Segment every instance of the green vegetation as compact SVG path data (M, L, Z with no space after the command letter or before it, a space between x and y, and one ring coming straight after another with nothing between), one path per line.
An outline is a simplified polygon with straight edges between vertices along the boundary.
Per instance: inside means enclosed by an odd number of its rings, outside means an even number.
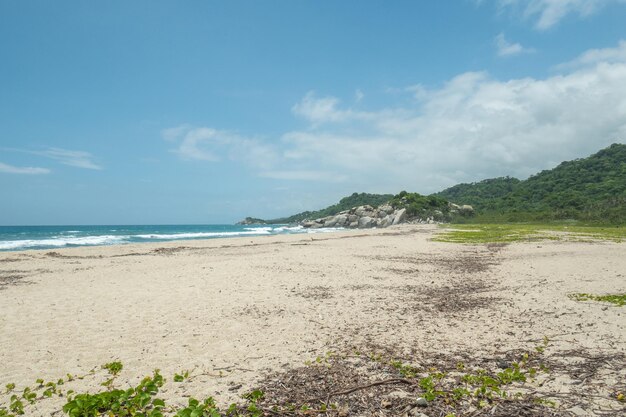
M500 200L515 190L521 181L515 178L509 177L499 177L501 178L488 179L475 183L462 183L435 194L436 195L458 204L465 204L472 205L474 209L479 209L483 211L493 211L498 209L500 205Z
M108 371L111 375L116 376L123 369L123 365L121 362L117 361L115 362L108 363L103 365L102 368L108 370Z
M523 383L529 378L535 377L540 370L547 372L547 368L542 366L539 368L527 366L529 359L537 357L543 350L545 346L540 346L541 350L537 350L532 353L525 353L519 362L514 362L508 367L498 372L493 372L483 369L478 369L464 373L465 364L457 363L457 372L449 373L436 371L430 372L424 377L419 378L418 385L422 390L423 397L428 401L433 401L440 397L446 402L455 403L465 399L472 401L476 401L478 406L482 408L481 404L487 399L500 398L506 398L512 396L504 388L516 382ZM404 378L417 378L420 372L413 367L394 360L390 362Z
M445 227L435 238L436 241L458 243L501 243L521 241L560 240L572 240L579 241L602 240L621 242L626 240L626 226L581 226L564 224L465 224Z
M577 301L593 301L606 302L614 304L619 307L626 305L626 294L618 294L596 295L584 293L576 293L574 294L570 294L569 297Z
M542 373L547 374L550 370L541 362L542 356L549 344L549 339L544 337L543 342L530 351L525 352L507 366L495 371L482 368L473 368L461 362L457 362L455 368L444 371L432 368L428 372L396 359L387 360L383 355L370 355L371 360L384 364L388 364L395 368L401 376L409 380L414 380L421 391L420 396L429 403L439 400L453 407L461 403L468 403L480 409L493 404L499 400L511 400L522 399L525 395L519 392L513 393L509 389L513 387L520 388L525 382L530 382ZM555 402L539 398L533 398L534 402L549 406L555 406Z
M99 385L106 386L106 390L94 394L88 393L75 393L71 390L63 391L58 386L74 380L74 376L68 374L66 379L60 379L56 382L46 382L42 379L38 379L34 388L26 387L12 395L6 405L0 402L0 417L15 417L27 414L29 406L54 396L67 399L62 408L63 413L70 417L161 417L166 416L189 417L259 417L265 414L257 404L264 396L263 392L256 390L243 396L246 401L243 405L232 404L226 409L220 409L211 396L201 401L194 398L189 398L187 406L171 406L156 396L167 380L156 369L152 375L144 378L137 386L126 389L115 389L114 380L123 367L122 362L111 362L101 366L114 377ZM175 374L174 381L189 378L189 372L185 371L181 374ZM16 385L12 383L6 385L6 394L16 391ZM95 374L95 369L88 374ZM87 375L75 378L82 379Z
M127 416L158 417L164 416L161 411L165 404L163 400L154 397L158 392L164 381L158 371L155 371L152 377L145 377L137 387L133 387L126 390L116 389L109 390L95 394L78 394L74 396L70 396L68 401L63 407L63 412L71 417L81 417L98 416L107 413L117 416L123 417Z
M449 205L447 200L437 196L424 196L417 193L410 193L403 191L392 198L389 202L395 210L405 208L408 216L410 217L414 217L418 216L422 218L432 217L436 220L445 220L449 219Z
M614 144L588 157L562 163L553 169L543 171L524 180L508 177L493 178L474 183L459 184L435 194L428 196L403 191L399 195L356 193L342 199L339 203L317 211L307 211L287 217L270 220L249 218L245 221L256 223L295 223L308 219L327 217L356 206L369 205L376 207L390 201L395 208L407 208L408 216L423 215L442 221L451 221L455 223L541 223L557 221L577 221L587 224L626 224L626 144ZM471 205L474 209L474 215L449 215L448 201L460 205Z
M390 194L380 194L354 193L352 195L341 199L338 203L317 211L306 211L288 217L269 220L266 220L265 223L272 224L295 223L308 219L315 219L335 215L342 211L351 209L351 208L364 205L369 205L375 207L375 208L389 201L394 196Z
M265 220L258 218L251 217L247 217L242 221L241 221L236 224L241 224L245 225L252 224L265 224L266 222Z
M556 168L543 171L523 181L508 177L491 179L469 184L458 184L435 195L458 204L471 204L478 214L474 219L460 219L466 222L537 222L549 220L573 219L597 223L624 223L626 219L626 144L614 144L589 157L561 163Z
M389 353L332 352L308 362L307 368L293 369L283 374L285 378L273 376L261 384L261 388L243 394L241 402L225 407L219 407L213 397L209 396L202 400L190 397L184 405L168 403L158 395L171 388L158 369L134 386L121 389L110 384L101 392L75 393L70 390L64 392L56 386L75 380L71 375L54 383L46 383L38 378L36 387L17 390L15 384L7 384L5 395L16 392L5 405L0 396L0 417L15 417L35 411L38 403L54 396L61 401L55 414L77 417L253 417L269 416L349 415L345 404L360 404L361 410L370 410L394 406L398 409L409 406L419 411L423 406L428 411L447 416L464 415L480 410L490 415L495 410L515 412L522 409L541 412L543 407L557 407L549 392L539 394L535 389L543 384L553 369L564 371L546 352L549 347L549 339L545 337L538 345L490 360L480 359L475 363L458 362L459 356L438 356L430 361L419 355L420 365L406 363ZM373 389L383 385L407 385L406 398L397 397L394 401L385 395L390 391ZM364 370L374 370L377 380L354 386L355 380L362 380ZM123 368L119 361L101 366L115 377ZM620 385L611 390L611 398L619 402L625 401ZM175 375L174 380L192 378L187 370ZM46 395L47 387L53 387L51 395ZM99 368L95 368L87 375L93 375ZM570 407L566 400L561 406ZM571 399L578 400L575 393Z
M106 416L125 417L259 417L265 415L310 415L338 409L338 404L321 399L295 403L273 404L263 391L257 389L243 395L243 404L232 404L226 408L220 408L212 397L201 400L190 397L186 406L169 405L157 395L167 381L157 369L151 376L146 377L136 386L125 389L115 388L112 383L105 383L108 389L95 393L80 393L56 391L56 386L74 379L68 375L68 381L59 380L57 384L47 383L38 378L36 388L25 387L20 395L12 395L8 407L0 406L0 417L14 417L26 414L29 406L54 395L67 400L61 409L69 417L102 417ZM462 401L472 403L477 407L482 408L500 399L521 399L523 394L511 395L504 387L517 383L524 383L539 372L549 372L545 366L534 367L529 364L537 361L547 343L547 338L543 346L533 352L524 353L519 361L512 363L510 367L494 372L481 368L465 371L465 364L458 363L454 372L419 369L396 360L389 360L381 355L371 355L370 359L396 370L405 382L419 387L421 396L428 402L440 400L453 407ZM117 376L123 367L121 362L112 362L102 366L110 375ZM189 373L185 370L182 374L175 374L174 381L189 378ZM333 366L318 357L314 366ZM54 386L51 395L41 394L43 388ZM7 384L7 392L15 390L15 384ZM334 355L330 353L325 356L326 361L331 359Z
M176 373L173 378L174 382L182 382L185 380L189 378L189 371L182 371L180 374Z

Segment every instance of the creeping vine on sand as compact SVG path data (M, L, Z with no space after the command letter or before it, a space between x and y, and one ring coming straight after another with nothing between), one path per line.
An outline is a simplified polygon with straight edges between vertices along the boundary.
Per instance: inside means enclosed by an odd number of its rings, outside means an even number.
M397 357L389 349L380 351L373 347L349 351L342 353L330 352L306 363L305 367L268 375L256 384L258 388L244 394L241 402L221 408L212 396L204 399L189 398L186 405L169 404L159 396L166 381L158 369L135 385L124 389L119 388L116 379L124 368L120 361L104 364L101 368L107 371L107 380L101 384L105 388L95 393L77 393L62 390L64 384L95 374L97 368L82 376L69 375L54 382L36 381L36 386L19 389L12 383L6 385L4 396L11 395L7 405L0 403L0 417L15 417L28 413L31 406L52 397L61 397L66 402L58 411L69 417L247 417L276 416L333 416L342 417L352 415L401 416L421 415L454 417L469 416L564 416L563 406L571 406L570 398L535 390L556 369L562 372L564 364L552 362L545 356L550 342L545 337L543 342L531 349L507 353L494 359L497 367L489 366L466 355L452 357L447 355ZM616 387L608 400L614 401L613 410L626 411L622 387ZM194 377L189 370L173 375L173 381L179 383ZM608 358L618 366L624 363L624 356ZM573 352L580 357L585 352Z

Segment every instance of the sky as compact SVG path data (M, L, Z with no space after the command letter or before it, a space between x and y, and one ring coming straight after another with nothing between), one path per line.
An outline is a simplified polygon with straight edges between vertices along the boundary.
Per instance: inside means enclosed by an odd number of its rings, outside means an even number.
M564 161L587 156L613 143L626 143L626 0L465 0L428 2L404 0L147 1L64 1L0 0L0 225L143 224L229 224L248 216L272 218L325 207L354 192L397 193L402 190L430 194L458 183L502 176L526 177Z

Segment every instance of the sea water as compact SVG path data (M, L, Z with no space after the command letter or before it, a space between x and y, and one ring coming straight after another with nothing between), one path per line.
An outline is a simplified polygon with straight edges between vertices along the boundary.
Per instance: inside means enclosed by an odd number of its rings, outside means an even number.
M335 228L311 229L306 229L301 226L277 225L118 225L104 226L0 226L0 251L9 251L33 249L49 249L69 247L89 246L182 240L208 239L232 237L259 236L304 233L321 233L339 230Z

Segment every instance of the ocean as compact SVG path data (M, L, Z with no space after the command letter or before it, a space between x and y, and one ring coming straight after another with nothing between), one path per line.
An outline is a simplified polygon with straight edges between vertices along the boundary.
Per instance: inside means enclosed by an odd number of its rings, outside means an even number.
M120 225L105 226L0 226L0 251L11 251L33 249L48 249L87 246L93 246L183 240L208 239L234 237L274 235L305 233L321 233L339 230L335 228L311 229L306 229L300 226L276 225Z

